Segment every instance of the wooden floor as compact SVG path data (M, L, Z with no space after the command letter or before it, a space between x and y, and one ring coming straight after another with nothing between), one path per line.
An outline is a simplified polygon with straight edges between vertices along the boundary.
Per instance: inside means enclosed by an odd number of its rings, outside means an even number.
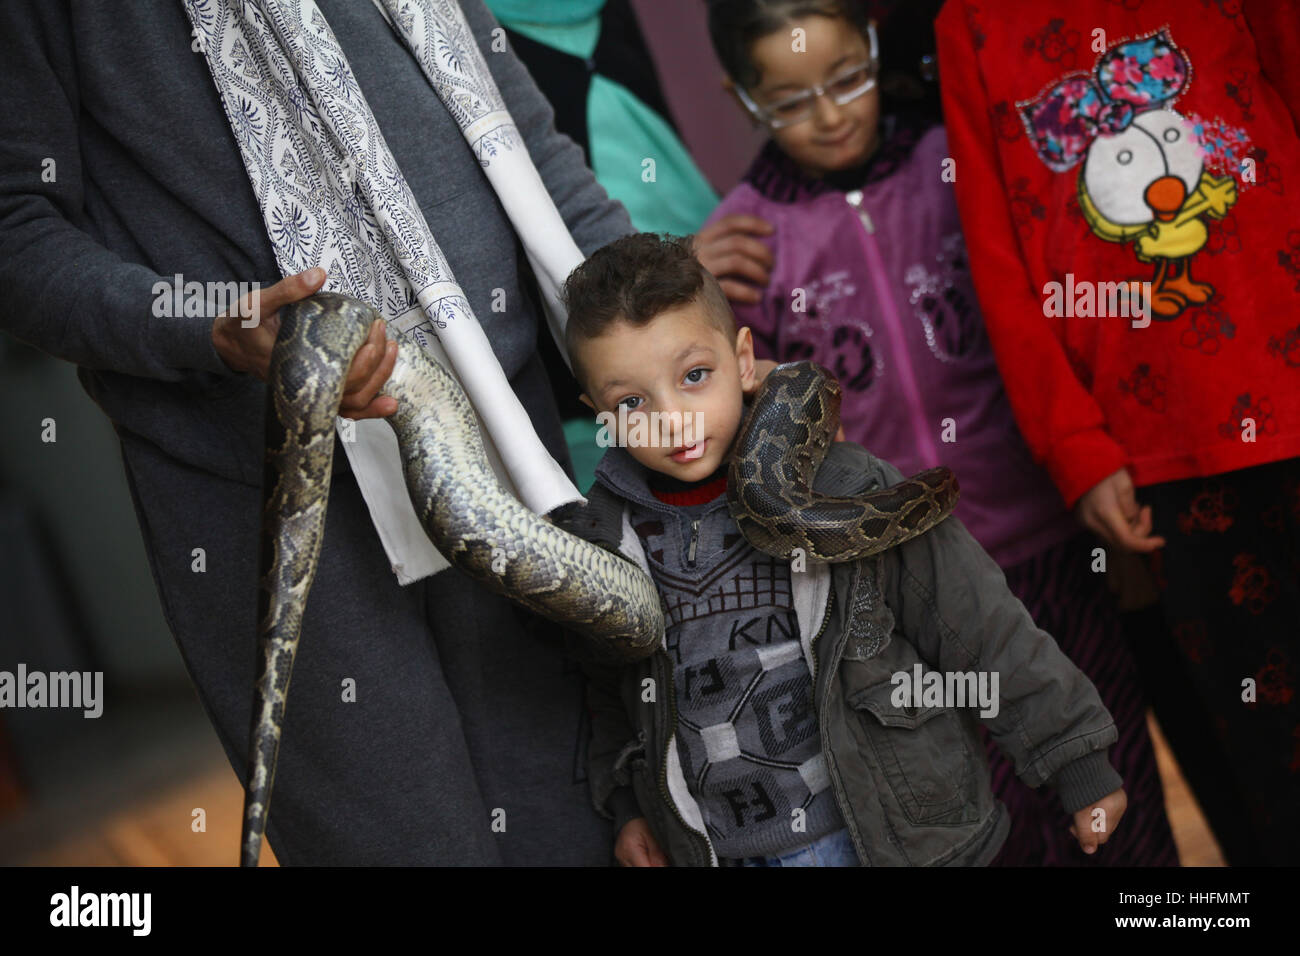
M21 865L188 866L220 866L236 864L243 794L233 770L223 761L196 775L152 801L114 815L79 832L69 834L18 861ZM1149 718L1173 832L1183 866L1223 866L1223 858L1154 720ZM194 808L205 810L206 830L196 833L192 827ZM278 865L268 844L262 851L261 866Z
M70 835L20 862L25 865L58 866L232 866L237 864L243 796L239 781L227 763L223 761L146 804L114 815L98 825ZM263 847L260 866L278 866L269 844ZM205 831L194 832L194 809L201 808L205 814Z
M1148 721L1165 795L1166 808L1181 864L1186 867L1223 867L1225 862L1219 847L1186 783L1154 717L1148 711Z

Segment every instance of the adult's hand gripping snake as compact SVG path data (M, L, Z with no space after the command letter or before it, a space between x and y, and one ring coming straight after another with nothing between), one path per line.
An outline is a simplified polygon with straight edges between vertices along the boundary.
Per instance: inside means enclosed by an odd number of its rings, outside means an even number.
M653 581L636 564L570 533L528 509L499 484L484 451L475 412L456 379L413 342L402 339L393 373L380 393L397 399L398 410L387 419L397 434L408 493L430 539L451 564L489 588L630 661L660 647L665 621ZM321 293L280 309L280 327L269 368L259 624L262 669L255 687L241 852L242 866L256 866L267 819L291 675L304 610L320 556L332 470L336 419L349 363L378 313L363 301L335 293ZM811 492L811 478L838 423L838 384L823 370L804 362L772 372L740 437L731 474L731 511L756 548L787 556L800 546L811 560L840 561L872 554L926 531L948 514L956 500L956 482L945 468L854 499L830 499Z

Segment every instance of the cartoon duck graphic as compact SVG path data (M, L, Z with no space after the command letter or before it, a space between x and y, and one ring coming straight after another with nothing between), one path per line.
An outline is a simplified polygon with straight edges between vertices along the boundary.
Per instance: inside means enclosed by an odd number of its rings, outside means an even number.
M1069 76L1033 100L1016 104L1039 157L1055 172L1064 172L1083 162L1078 178L1078 201L1090 230L1104 241L1133 244L1137 260L1155 265L1151 283L1151 311L1157 319L1173 320L1190 305L1202 305L1215 294L1212 285L1192 278L1191 259L1209 241L1205 217L1221 219L1236 202L1236 181L1230 176L1215 176L1205 168L1206 151L1193 123L1168 107L1185 89L1191 74L1190 62L1164 29L1153 35L1117 44L1099 57L1093 73Z

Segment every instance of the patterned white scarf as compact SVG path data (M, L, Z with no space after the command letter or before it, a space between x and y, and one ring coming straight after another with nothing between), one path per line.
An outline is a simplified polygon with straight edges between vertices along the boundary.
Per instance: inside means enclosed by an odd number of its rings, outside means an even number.
M336 37L313 0L183 0L194 30L195 48L204 53L262 212L281 272L287 276L318 265L329 273L325 288L362 298L383 313L392 333L412 338L461 380L484 425L489 457L504 483L533 511L541 513L582 497L545 449L512 389L388 147ZM478 159L520 237L541 288L553 335L562 343L565 317L557 295L565 277L583 258L537 172L461 10L453 0L373 0L415 58ZM448 566L424 533L406 492L395 435L385 422L370 420L355 423L355 440L343 444L399 582L408 584Z

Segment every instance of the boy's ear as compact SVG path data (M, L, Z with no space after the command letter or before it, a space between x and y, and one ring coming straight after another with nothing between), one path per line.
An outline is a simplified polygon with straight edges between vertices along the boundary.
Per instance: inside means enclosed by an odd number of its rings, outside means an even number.
M741 327L737 332L735 351L743 391L748 394L755 388L755 357L751 330L747 327Z

